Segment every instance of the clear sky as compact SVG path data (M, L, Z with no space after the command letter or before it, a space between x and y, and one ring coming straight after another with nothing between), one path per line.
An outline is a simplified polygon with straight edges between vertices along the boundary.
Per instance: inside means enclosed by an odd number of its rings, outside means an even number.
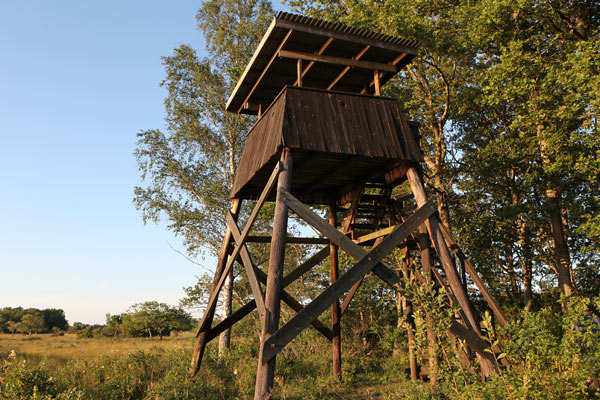
M171 54L173 48L187 42L199 51L205 50L202 35L195 27L195 15L201 1L140 1L23 0L25 1L0 1L0 307L15 306L64 309L69 322L104 323L106 313L120 313L136 302L155 300L175 305L183 295L182 287L193 284L195 275L203 271L170 248L182 249L181 241L161 226L144 225L132 202L134 186L141 183L133 153L137 131L163 127L165 90L158 86L164 75L160 57ZM207 259L203 263L212 268L215 260Z

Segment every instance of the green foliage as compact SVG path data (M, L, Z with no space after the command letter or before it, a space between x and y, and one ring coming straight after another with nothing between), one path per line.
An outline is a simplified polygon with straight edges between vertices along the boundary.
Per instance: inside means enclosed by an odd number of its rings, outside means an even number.
M65 331L68 327L68 323L65 317L63 309L41 309L33 308L25 309L21 307L5 307L0 310L0 332L8 332L13 333L18 331L24 333L29 333L33 332L40 333L46 333L53 332L57 330Z

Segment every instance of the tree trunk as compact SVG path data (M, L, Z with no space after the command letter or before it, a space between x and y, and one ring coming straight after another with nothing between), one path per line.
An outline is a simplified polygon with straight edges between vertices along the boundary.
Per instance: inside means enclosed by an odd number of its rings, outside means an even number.
M548 205L551 225L552 235L554 243L554 260L556 271L558 278L558 286L564 296L572 296L574 291L574 285L572 279L572 268L570 260L570 253L567 242L562 216L559 199L560 195L558 191L554 189L548 189L546 192L546 200Z
M221 315L223 320L230 316L232 311L233 283L233 269L231 269L225 281L222 293L222 311ZM229 328L222 333L219 337L218 356L223 357L230 348L231 328Z

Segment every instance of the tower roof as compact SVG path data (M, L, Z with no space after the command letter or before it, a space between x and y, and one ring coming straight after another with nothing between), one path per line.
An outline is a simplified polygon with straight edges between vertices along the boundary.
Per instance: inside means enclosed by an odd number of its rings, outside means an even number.
M390 79L416 56L419 45L417 41L386 35L367 30L288 13L280 12L272 21L229 99L226 106L227 111L248 114L257 114L259 108L266 109L286 85L295 85L301 70L302 86L314 88L368 94L373 92L376 70L382 85Z

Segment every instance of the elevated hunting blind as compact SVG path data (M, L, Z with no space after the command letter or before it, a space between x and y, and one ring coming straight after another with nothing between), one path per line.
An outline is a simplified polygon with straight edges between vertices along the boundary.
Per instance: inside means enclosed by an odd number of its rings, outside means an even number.
M257 308L262 324L255 399L271 398L276 354L310 324L332 342L334 376L341 376L340 319L366 274L373 273L396 290L402 292L402 282L397 272L382 261L397 247L405 253L404 268L415 268L406 249L413 248L420 250L422 277L432 276L447 289L452 301L461 308L448 333L465 341L479 359L484 377L493 371L494 359L487 343L482 340L478 317L467 295L465 278L461 279L455 264L456 256L475 283L501 323L507 322L496 302L436 215L434 205L427 198L420 174L423 157L419 147L417 127L406 120L394 99L380 97L380 88L416 56L419 44L413 41L288 13L280 13L273 20L228 101L225 109L231 112L258 115L258 120L248 135L231 191L231 209L226 216L228 224L207 307L199 326L191 373L197 373L207 343ZM244 265L254 299L217 325L212 326L218 295L235 261ZM300 304L284 288L329 256L331 263L331 285L308 304ZM327 245L285 276L282 270L286 242ZM271 237L249 235L259 211L266 201L276 201ZM319 238L295 238L286 236L289 209L323 235ZM263 271L253 263L246 245L250 242L267 242L271 245L268 271ZM416 211L404 219L406 199L392 198L392 190L407 179L417 206ZM257 200L243 230L237 226L237 216L244 199ZM358 261L339 277L337 253L339 247ZM280 327L280 301L294 309L296 315ZM325 220L306 205L326 205L329 211L329 220ZM326 326L317 319L328 308L332 313L332 328Z

